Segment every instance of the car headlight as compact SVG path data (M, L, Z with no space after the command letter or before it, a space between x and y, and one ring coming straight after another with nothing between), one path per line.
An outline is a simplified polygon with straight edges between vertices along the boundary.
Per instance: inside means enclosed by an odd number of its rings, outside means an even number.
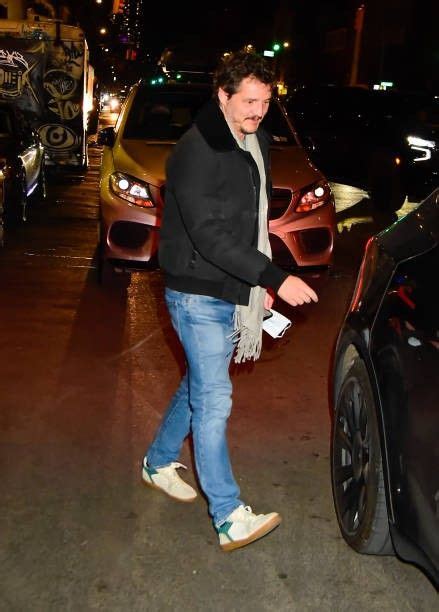
M150 208L155 206L150 194L149 189L147 184L121 172L116 172L111 174L109 183L112 192L119 197L126 200L134 205L146 208Z
M415 136L411 135L406 137L410 148L414 151L418 151L422 154L412 160L414 161L425 161L431 159L432 151L436 145L435 141L433 141L422 138Z
M327 203L331 196L331 191L329 185L326 181L320 181L310 187L305 189L302 193L295 208L295 212L308 212L317 208Z
M110 110L114 112L114 111L118 110L120 106L120 102L118 98L114 97L113 96L110 100L109 104L110 106Z

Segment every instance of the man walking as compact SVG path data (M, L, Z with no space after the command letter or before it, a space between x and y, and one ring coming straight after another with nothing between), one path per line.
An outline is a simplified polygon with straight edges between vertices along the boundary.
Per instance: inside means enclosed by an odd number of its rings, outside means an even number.
M165 297L174 327L185 350L187 370L143 462L142 476L145 483L181 501L194 501L197 492L179 477L177 469L185 466L177 462L184 439L192 432L197 473L223 550L232 550L255 541L275 528L282 521L279 513L255 514L240 498L240 492L231 468L226 437L226 425L232 406L229 367L233 352L237 363L260 355L264 310L272 307L274 293L293 306L318 300L315 292L298 277L290 275L272 263L267 224L270 137L259 126L269 107L273 82L273 74L262 57L243 51L227 57L218 68L214 80L215 96L200 112L194 124L178 142L168 162L165 204L160 236L159 259L165 274Z

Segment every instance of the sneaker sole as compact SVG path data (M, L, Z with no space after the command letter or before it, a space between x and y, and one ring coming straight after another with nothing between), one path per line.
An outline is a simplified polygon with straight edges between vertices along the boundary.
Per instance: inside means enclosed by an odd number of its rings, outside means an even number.
M168 493L162 488L152 482L145 480L142 476L141 482L146 486L153 489L157 490L161 492L172 499L183 503L191 503L195 501L197 497L197 495L191 498L182 498L174 496L173 496Z
M220 545L222 550L225 552L229 552L236 549L247 545L261 538L269 533L277 527L282 521L281 515L276 515L269 521L263 525L256 531L249 536L249 537L245 539L228 542L224 544Z

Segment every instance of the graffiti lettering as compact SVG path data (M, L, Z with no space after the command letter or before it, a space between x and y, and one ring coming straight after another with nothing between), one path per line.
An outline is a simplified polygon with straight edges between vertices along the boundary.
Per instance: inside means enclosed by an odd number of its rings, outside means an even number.
M20 95L23 85L23 73L20 71L11 72L13 71L6 71L0 68L0 90L2 94L6 95L15 96Z
M75 118L80 113L81 107L80 103L73 102L70 100L61 100L51 99L48 104L48 108L55 114L57 115L63 120L69 121Z
M71 75L64 71L55 69L47 71L44 77L44 87L54 99L70 99L76 88L77 82Z
M23 68L28 71L29 65L21 53L17 51L11 51L3 49L0 49L0 65L15 67L15 68L19 67Z
M83 44L76 44L72 42L68 43L64 42L59 44L52 44L51 62L54 67L61 68L70 72L71 73L77 73L82 70L83 60L82 60L84 52L83 48Z

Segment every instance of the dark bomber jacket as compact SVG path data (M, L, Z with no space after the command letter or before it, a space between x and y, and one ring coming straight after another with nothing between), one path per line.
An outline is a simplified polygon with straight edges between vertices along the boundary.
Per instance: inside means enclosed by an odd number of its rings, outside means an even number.
M288 274L271 262L269 258L257 250L259 193L260 185L259 172L251 154L238 146L216 101L212 99L201 111L194 124L177 143L168 161L165 204L160 234L159 258L160 264L165 273L165 283L167 287L184 292L211 296L237 304L248 304L251 285L259 285L277 290ZM267 174L267 186L270 185L268 166L270 137L262 130L258 130L257 135Z

